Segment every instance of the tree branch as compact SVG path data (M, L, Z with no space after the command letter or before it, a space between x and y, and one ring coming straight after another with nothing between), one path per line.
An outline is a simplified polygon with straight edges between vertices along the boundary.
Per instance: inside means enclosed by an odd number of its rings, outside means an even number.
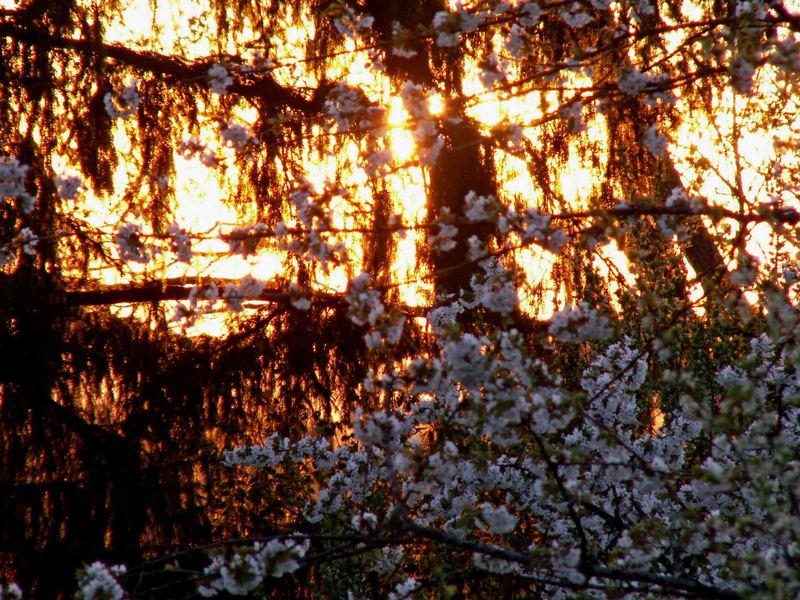
M21 26L12 22L2 22L0 26L0 37L5 37L43 49L53 49L70 50L86 55L97 55L109 58L140 71L163 76L169 76L175 80L208 88L207 73L209 67L214 61L210 59L188 62L178 57L165 55L154 52L132 50L124 46L83 39L70 38L54 35L42 28ZM227 88L227 92L250 98L258 98L272 105L282 105L306 112L317 112L321 107L324 94L316 93L310 99L278 84L268 72L254 72L244 75L234 71L229 74L235 81Z
M584 575L603 578L632 583L645 583L659 586L668 590L677 590L698 597L713 600L740 600L741 595L735 592L704 584L689 578L658 574L642 571L605 567L589 564L582 568ZM511 550L462 539L447 534L437 529L420 526L407 520L403 527L418 534L422 537L454 547L517 563L523 566L528 566L533 558L530 553Z

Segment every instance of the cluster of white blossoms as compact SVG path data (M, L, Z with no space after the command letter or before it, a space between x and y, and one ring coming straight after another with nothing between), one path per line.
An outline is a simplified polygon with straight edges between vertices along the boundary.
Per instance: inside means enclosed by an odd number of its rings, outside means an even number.
M56 176L55 180L58 196L63 200L72 200L77 197L83 186L83 180L81 176L76 174L65 174Z
M35 256L37 252L37 247L39 240L38 236L28 227L23 227L20 231L17 240L24 254L31 256Z
M508 82L507 81L508 62L500 58L494 51L486 56L484 60L479 65L481 69L479 74L479 78L483 86L487 89L493 89L496 85Z
M253 255L256 251L261 239L269 233L268 227L262 223L258 223L253 225L244 225L235 227L219 236L229 244L229 253L236 255L241 255L245 257Z
M37 247L39 240L38 236L28 227L24 227L19 230L18 234L0 247L0 268L13 263L19 251L28 256L35 256L37 253Z
M644 95L644 99L645 103L651 106L657 106L660 104L673 104L676 100L676 96L668 89L671 87L669 77L665 74L657 74L644 73L634 68L630 68L620 76L618 80L618 88L627 95L634 97Z
M336 4L332 4L328 9L334 26L337 31L344 36L350 38L356 38L359 32L367 31L373 26L374 18L370 15L362 16L358 16L352 8Z
M414 593L422 587L422 585L415 577L409 577L396 585L395 589L388 594L388 600L405 600L414 597Z
M737 286L744 287L748 287L754 284L758 275L759 269L759 262L757 257L751 255L744 250L740 250L736 256L736 267L729 273L728 278L730 282Z
M594 19L591 15L584 11L584 8L580 2L574 2L565 5L561 10L560 15L564 22L571 27L578 28L582 28L594 21Z
M237 123L230 119L225 126L221 130L221 136L225 144L237 150L242 150L249 144L257 141L248 126Z
M352 322L360 326L367 326L368 330L364 337L367 347L372 350L379 348L385 343L394 344L398 342L402 334L405 318L396 311L387 312L378 291L369 287L371 278L368 273L362 272L361 274L350 280L345 297L348 307L347 315Z
M387 174L393 161L393 152L388 148L381 148L361 158L361 166L370 178L377 179Z
M576 306L568 306L554 313L550 321L548 332L560 341L570 343L577 343L585 341L596 341L608 339L613 333L613 329L610 325L608 318L600 314L585 302L581 302Z
M534 27L539 24L542 14L542 10L538 0L526 0L520 4L519 20L519 24L524 27Z
M76 600L122 600L126 595L117 577L124 576L128 569L123 565L107 566L101 562L95 562L83 568L82 575L78 582L78 590L75 596Z
M415 127L412 133L415 143L420 162L426 166L432 166L437 160L445 144L445 139L439 132L438 126L430 111L429 99L424 88L418 84L407 80L400 92L403 104L415 123Z
M30 213L35 206L36 198L28 193L25 186L25 182L28 171L30 167L20 162L18 157L0 157L0 199L9 199L17 201L19 210L24 214Z
M233 83L233 79L226 67L218 63L214 63L209 68L207 72L207 81L211 90L218 94L223 95L228 93L228 89Z
M652 155L657 158L663 155L667 147L668 140L665 135L660 134L656 125L652 125L645 130L642 138L642 142Z
M505 234L513 231L518 234L523 244L534 243L554 253L560 253L562 246L570 240L562 229L552 226L550 215L540 213L534 206L520 211L515 210L498 202L494 196L481 196L471 191L464 196L464 215L467 225L475 223L483 223L495 225L499 232ZM457 246L456 237L459 233L458 222L448 209L444 209L442 222L436 224L435 228L431 228L428 238L429 244L440 252L449 252ZM486 244L474 235L467 240L469 247L468 252L470 260L476 260L487 255Z
M775 45L774 53L769 56L768 62L778 67L786 74L792 74L800 71L800 44L793 36L787 36Z
M171 251L174 252L180 262L190 263L193 257L192 242L190 234L183 229L176 223L172 223L168 228L167 233L169 237L169 243Z
M568 237L561 229L553 228L550 223L552 217L540 213L535 207L527 208L520 217L510 212L503 216L507 221L512 219L522 222L518 226L521 231L521 237L523 242L534 241L541 243L549 250L555 253L559 253L563 245L569 241Z
M14 583L11 583L6 585L0 584L0 600L22 600L23 596L22 591L18 584Z
M104 105L106 113L112 118L125 120L134 114L142 100L142 97L138 90L138 80L134 80L119 91L111 92L106 93L104 97Z
M324 105L326 114L335 121L337 132L346 132L354 129L370 132L373 137L380 138L386 133L385 124L386 111L385 107L372 103L362 90L341 82L329 92Z
M289 538L283 539L277 538L265 543L257 542L250 548L242 548L228 558L223 554L215 555L211 564L205 569L203 574L207 581L197 589L201 597L213 597L222 592L239 596L247 595L257 589L263 582L266 577L279 577L297 570L300 566L300 561L305 555L309 547L309 542Z
M506 2L497 3L492 10L468 10L463 6L463 2L460 0L456 3L455 12L440 11L435 14L432 22L432 26L436 34L435 42L438 46L446 48L458 46L463 34L474 32L484 23L493 16L502 14L510 8L510 4Z
M379 317L384 314L385 308L378 291L369 288L370 276L367 272L363 272L350 281L345 298L348 305L348 316L356 325L375 325Z
M0 157L0 200L9 200L16 201L16 209L23 215L28 215L33 211L36 201L35 197L26 191L25 181L30 167L20 162L17 157ZM11 233L10 237L0 241L0 268L13 263L19 251L28 256L36 256L39 237L30 227L17 225L18 229Z
M247 275L242 280L237 283L228 283L225 288L222 294L222 298L226 303L229 309L235 312L241 312L243 308L243 302L247 299L257 299L263 290L265 286L264 282Z
M498 204L494 196L481 196L472 191L466 194L464 199L465 203L465 216L469 222L474 222L487 221L498 212Z
M603 598L604 573L627 571L633 579L629 598L645 598L648 592L636 592L636 573L667 583L676 568L699 586L716 586L727 592L777 578L786 590L798 591L791 558L797 554L800 517L791 516L792 490L800 481L800 464L795 453L800 441L800 380L792 363L797 358L765 337L753 342L753 351L740 367L725 367L718 376L732 409L747 411L754 421L745 431L718 430L706 404L687 396L657 432L646 436L637 430L640 396L650 369L647 354L626 337L600 350L579 380L586 399L578 409L559 379L528 355L518 333L500 331L482 338L440 326L468 308L460 304L436 310L449 315L433 331L441 336L441 355L411 362L405 371L381 377L379 386L406 395L403 411L355 411L352 444L305 436L295 442L273 434L263 446L242 447L227 453L226 464L281 470L281 465L302 465L310 480L323 484L308 496L304 516L315 524L334 514L346 514L355 531L368 531L374 540L386 535L387 547L375 555L374 572L385 572L386 551L397 552L392 541L399 531L435 528L440 540L473 549L473 565L492 573L513 573L553 582L552 597L566 597L557 584L595 583L598 597ZM558 314L550 331L559 339L596 343L612 333L607 321L583 304ZM364 288L365 277L350 295L364 324L382 313L377 299ZM509 537L521 522L534 522L543 542L521 547ZM713 431L711 453L698 464L689 457ZM392 490L382 511L386 518L376 518L374 489ZM778 504L784 520L776 530L763 502ZM437 443L421 446L418 435L432 427L438 432ZM606 548L602 557L586 553L585 547ZM478 534L495 536L492 545L485 546ZM764 405L779 398L782 403L764 413ZM747 457L748 470L736 470L742 456Z
M187 159L198 159L205 167L212 168L220 167L220 160L215 151L202 141L195 137L187 137L178 144L177 149L178 153L183 157Z
M429 237L429 244L438 251L444 253L453 250L457 245L455 238L458 233L458 228L451 224L442 222L437 224L437 229L435 234Z
M143 234L141 226L127 223L119 226L116 233L115 238L119 258L124 261L130 261L143 264L149 263L152 258L152 247L148 246L143 240Z
M216 283L212 281L203 291L199 286L195 285L191 287L188 295L187 302L177 302L171 321L181 323L184 329L194 325L198 318L205 314L211 312L215 303L220 297L219 289Z
M288 195L295 212L297 227L291 229L284 220L275 227L274 233L278 241L279 248L305 260L319 265L323 272L328 273L331 264L340 264L346 262L348 254L344 242L329 234L332 228L332 214L327 205L334 192L318 193L313 185L307 181L303 181Z
M482 503L477 507L479 510L479 515L476 522L479 528L488 531L499 534L509 534L517 527L518 519L510 513L507 507L503 506L496 507L488 503Z
M511 273L506 270L498 260L486 258L479 263L483 272L473 276L471 280L471 291L474 298L474 304L462 300L462 305L468 308L475 306L481 306L490 311L503 315L509 315L518 305L518 296L517 289Z

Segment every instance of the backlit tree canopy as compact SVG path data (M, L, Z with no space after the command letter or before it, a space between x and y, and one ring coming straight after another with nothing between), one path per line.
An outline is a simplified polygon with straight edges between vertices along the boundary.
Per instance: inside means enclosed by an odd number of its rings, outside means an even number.
M83 598L227 596L276 597L795 598L800 592L800 336L797 314L800 122L798 108L800 7L787 2L634 0L515 1L378 0L42 1L0 2L0 489L7 506L0 521L0 597L76 595Z

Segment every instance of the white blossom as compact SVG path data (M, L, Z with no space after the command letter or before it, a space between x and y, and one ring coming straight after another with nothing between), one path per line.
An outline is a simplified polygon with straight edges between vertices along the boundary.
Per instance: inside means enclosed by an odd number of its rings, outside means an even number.
M580 102L574 102L563 107L560 111L561 116L567 120L567 123L571 131L578 133L586 130L586 126L582 116L583 106Z
M143 264L149 263L152 257L152 253L142 240L142 231L140 225L130 224L123 224L118 227L115 238L118 253L121 260L126 261L131 261Z
M22 600L23 596L21 588L15 583L10 583L4 586L0 583L0 600Z
M393 46L392 50L392 54L399 57L408 59L416 56L417 52L414 50L397 46Z
M457 316L465 309L461 303L452 303L435 308L428 312L427 317L429 323L433 329L437 334L441 334L444 327L455 322Z
M221 236L228 244L229 250L232 254L238 254L247 257L255 253L261 239L266 235L268 230L266 225L262 223L251 225L247 225L235 227Z
M21 163L17 157L0 157L0 199L5 198L10 198L17 199L21 212L27 214L31 212L35 205L35 198L26 191L25 184L27 173L30 167Z
M239 124L229 120L226 126L222 129L221 134L225 143L237 150L241 150L249 143L255 141L248 126Z
M471 287L477 303L487 309L503 315L510 314L516 307L518 303L517 289L511 276L498 261L486 260L481 265L484 272L482 276L472 276Z
M519 23L524 27L532 27L537 25L540 21L542 11L538 0L527 0L520 6L520 12Z
M635 69L630 69L618 79L618 88L628 95L632 96L636 96L642 93L651 83L650 77Z
M292 306L297 309L303 311L310 309L311 305L310 299L303 297L293 298L291 301Z
M379 574L386 574L391 572L397 568L403 558L403 550L401 546L390 546L381 549L381 556L373 562L370 568L373 571Z
M652 0L636 0L635 7L636 13L640 16L648 16L654 14L656 10L656 7Z
M379 348L381 344L382 337L379 331L373 330L368 332L364 336L365 344L369 350L373 350Z
M522 219L522 228L521 237L524 242L535 241L543 244L551 251L555 253L559 252L565 243L569 242L569 238L562 230L552 228L550 224L551 216L540 214L535 207L530 207L523 212Z
M511 573L515 573L520 571L519 565L510 561L490 556L486 554L475 552L472 557L474 565L478 568L497 575L506 575Z
M458 245L454 238L458 233L458 229L453 225L446 223L438 223L438 231L435 235L431 237L430 242L432 246L441 252L449 252Z
M347 314L351 321L358 325L364 325L368 324L373 326L377 323L378 317L384 314L385 308L377 290L369 289L371 279L368 273L362 272L360 275L350 281L345 298L349 306Z
M800 71L800 43L791 36L787 36L786 38L775 44L773 54L769 56L768 62L784 70L789 74Z
M518 522L517 518L512 515L505 506L495 507L488 503L484 503L479 506L479 521L481 528L490 531L494 533L503 534L509 533L514 530Z
M374 17L367 15L358 17L351 7L343 7L339 12L337 16L333 18L333 22L334 26L339 33L346 37L355 38L358 31L370 29L374 23Z
M22 252L30 256L35 256L37 252L37 247L39 240L38 236L28 227L23 227L19 233L19 242L22 248Z
M413 577L409 577L398 584L393 591L388 596L388 600L404 600L412 597L413 593L422 585Z
M257 298L261 293L265 286L264 282L258 280L248 275L241 280L238 284L228 283L222 295L222 296L229 308L235 312L240 312L243 308L243 301L249 298Z
M468 385L474 385L481 381L484 374L484 370L488 364L487 358L483 353L483 343L472 334L465 334L461 338L447 342L444 346L444 355L453 378L462 381Z
M479 196L473 191L469 191L465 197L465 215L468 220L472 222L484 221L489 219L489 215L488 208L494 206L495 200L493 196Z
M83 573L78 582L78 590L75 597L80 600L121 600L125 597L125 593L117 578L126 573L126 567L122 565L116 565L109 567L100 562L95 562L83 568Z
M457 46L460 39L457 16L445 11L439 11L434 16L432 24L433 28L437 30L436 45L447 48Z
M762 0L736 0L734 4L734 13L737 18L745 17L749 17L753 19L762 20L767 18L766 6Z
M78 175L59 175L55 177L55 183L59 197L64 200L70 200L75 199L83 185L83 179Z
M138 90L138 80L134 80L119 92L106 93L104 97L104 104L106 112L111 118L127 119L135 112L141 102L142 98Z
M224 66L218 63L214 63L209 68L207 72L207 80L211 90L218 94L223 95L228 93L228 89L233 83L233 79L230 75L228 69Z
M351 123L358 120L365 112L368 106L368 102L363 92L360 90L342 83L336 86L329 92L325 102L325 112L335 120L337 124L338 131L342 132L349 131L351 127Z
M613 332L606 317L600 314L594 309L590 308L587 302L581 302L576 306L569 305L554 313L548 330L549 334L564 342L575 343L592 340L603 340L609 338Z
M369 29L373 26L374 22L374 17L370 15L360 17L356 23L356 27L359 29Z
M663 155L668 141L666 137L658 132L658 128L656 125L652 125L645 130L642 140L643 143L653 156L657 158Z
M300 542L291 538L285 539L276 538L266 543L256 542L251 549L243 549L227 558L223 555L216 555L209 566L204 569L204 576L211 578L208 583L199 587L198 592L204 597L212 597L222 592L239 596L247 595L259 588L266 577L281 577L300 568L300 561L305 555L309 547L308 541Z
M501 61L498 57L496 53L492 52L482 61L480 67L479 78L483 86L487 89L491 89L497 84L506 81L506 75L505 71L506 67L505 61Z
M406 81L400 91L400 95L403 102L404 107L414 119L423 119L429 117L429 105L426 92L422 86L411 81Z
M214 151L198 138L189 137L181 141L178 145L178 153L185 158L194 158L199 159L202 164L209 168L214 168L218 166L220 162Z
M734 285L746 287L752 285L755 281L758 274L758 262L757 258L750 255L742 251L737 254L737 268L730 272L729 279Z
M525 53L526 44L526 40L524 36L524 29L517 24L513 24L510 29L509 33L503 41L503 45L506 51L514 58L519 59L523 57Z
M560 15L566 24L572 27L581 28L594 21L594 18L582 10L581 4L577 2L573 2L565 9L561 10Z
M179 261L186 263L191 262L193 256L191 236L176 223L172 223L168 228L167 232L169 236L170 248L176 255Z
M289 443L288 439L280 439L277 433L272 433L266 440L262 446L239 446L231 450L224 451L222 463L227 466L242 465L240 466L262 467L267 466L274 467L285 459Z
M739 92L744 94L748 94L752 91L754 74L756 69L752 62L742 57L738 57L731 63L731 74L734 88Z
M689 200L687 195L685 191L682 187L678 186L671 189L665 200L665 206L669 208L681 206L686 204Z
M391 150L387 148L383 148L372 153L366 157L363 167L368 176L372 178L379 177L389 172L388 167L392 164L393 158Z
M646 74L634 69L630 69L618 78L618 86L621 91L630 96L638 96L647 91L644 101L649 106L656 107L660 104L672 104L677 100L674 94L669 88L669 77L665 74Z

